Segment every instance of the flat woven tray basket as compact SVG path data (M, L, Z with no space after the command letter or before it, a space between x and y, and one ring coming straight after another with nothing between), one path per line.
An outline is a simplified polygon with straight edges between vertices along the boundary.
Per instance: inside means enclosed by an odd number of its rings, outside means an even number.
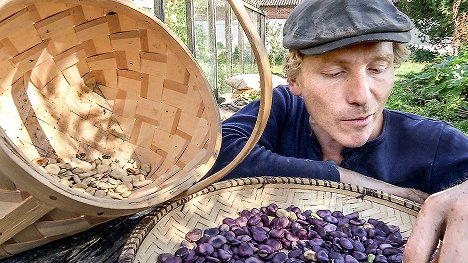
M149 214L138 224L125 245L119 258L119 262L139 262L156 262L158 255L164 253L174 253L180 246L180 242L185 239L185 234L195 228L204 229L219 226L225 217L237 218L239 212L245 209L259 208L274 203L283 208L294 205L304 210L309 209L313 211L321 209L338 210L344 213L359 212L361 219L374 218L399 227L403 237L408 237L420 209L420 205L411 201L384 193L369 189L335 182L311 179L287 177L276 177L270 178L256 177L221 181L185 198L159 205L156 209Z

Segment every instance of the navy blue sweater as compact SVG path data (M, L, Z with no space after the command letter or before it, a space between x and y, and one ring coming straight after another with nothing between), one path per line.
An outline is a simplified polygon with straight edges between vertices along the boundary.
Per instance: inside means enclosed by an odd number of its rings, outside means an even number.
M392 110L384 110L384 129L379 137L358 148L345 148L341 154L344 158L340 166L357 172L398 186L415 188L428 193L433 193L462 182L468 177L468 137L447 123L411 114ZM323 159L320 146L309 125L309 116L302 98L291 94L287 86L280 86L274 89L271 113L265 130L257 145L250 153L225 179L256 176L283 176L304 177L340 181L337 165L332 161L322 161ZM222 124L223 141L219 156L211 173L219 170L230 162L237 154L247 141L256 121L259 103L255 101L246 106Z

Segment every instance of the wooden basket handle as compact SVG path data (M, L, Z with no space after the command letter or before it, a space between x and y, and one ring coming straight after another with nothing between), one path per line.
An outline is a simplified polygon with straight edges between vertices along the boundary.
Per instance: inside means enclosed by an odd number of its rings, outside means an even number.
M242 1L238 0L227 0L246 34L254 53L258 69L259 69L261 93L260 100L260 106L256 122L253 130L251 136L237 156L226 166L222 169L209 177L195 184L181 195L186 196L199 191L213 183L218 181L231 171L247 156L257 143L263 132L267 123L271 108L272 94L272 81L270 65L268 60L268 56L262 41L259 36L254 26L251 21Z

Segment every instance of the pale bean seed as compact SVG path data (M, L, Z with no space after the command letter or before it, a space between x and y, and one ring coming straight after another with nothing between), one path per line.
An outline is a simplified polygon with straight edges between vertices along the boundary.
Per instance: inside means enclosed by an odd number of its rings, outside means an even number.
M58 175L59 171L60 171L60 167L58 165L54 164L48 164L45 168L46 171L50 174L54 175Z

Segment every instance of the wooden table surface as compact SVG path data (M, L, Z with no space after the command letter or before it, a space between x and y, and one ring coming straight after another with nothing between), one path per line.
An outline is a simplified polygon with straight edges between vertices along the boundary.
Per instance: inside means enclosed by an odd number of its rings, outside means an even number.
M37 263L64 263L68 262L93 263L110 263L117 262L120 253L132 230L144 216L148 212L141 212L134 215L117 218L105 223L96 226L83 232L48 243L44 245L4 259L0 259L0 263L25 263L32 262Z

